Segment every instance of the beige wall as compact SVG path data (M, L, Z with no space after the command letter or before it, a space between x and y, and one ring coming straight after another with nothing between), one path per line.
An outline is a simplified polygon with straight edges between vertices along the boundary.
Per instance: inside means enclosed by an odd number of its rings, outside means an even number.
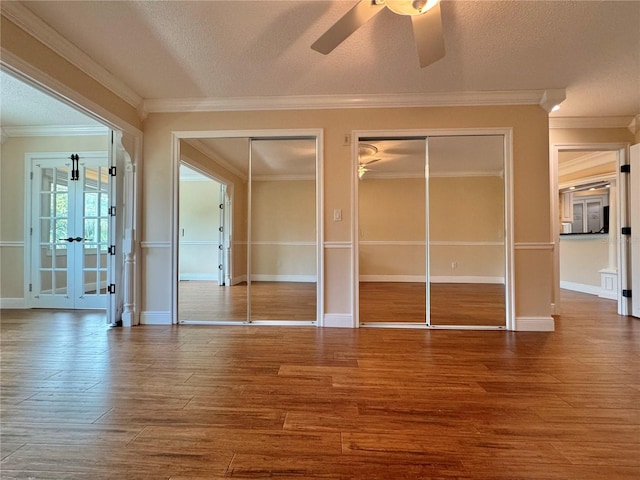
M279 180L277 181L252 181L252 207L251 211L252 225L252 248L251 253L252 279L276 279L307 281L315 280L316 272L316 192L314 180L289 181Z
M487 276L498 281L505 276L504 246L504 180L500 177L471 177L432 177L429 183L430 269L431 281L447 281L454 277L467 277L466 281L488 281ZM359 183L360 278L364 281L377 279L391 282L394 278L417 281L416 276L425 276L425 180L420 178L402 179L380 179L364 177Z
M319 128L324 130L324 180L325 242L350 242L352 229L351 206L352 160L350 146L344 145L343 137L356 130L428 129L459 128L513 128L515 242L524 244L515 251L515 271L516 315L528 317L548 317L550 313L550 299L552 262L551 251L532 248L528 245L547 244L551 241L550 222L548 151L548 117L545 111L536 106L515 107L479 107L281 111L149 114L144 124L145 138L144 146L145 174L143 181L143 239L147 241L167 241L171 238L170 221L166 214L171 208L171 198L165 193L171 189L171 131L199 130L304 129ZM326 248L325 253L325 309L326 313L345 314L351 312L352 284L350 254L348 248ZM154 311L170 310L170 258L151 253L144 258L143 273L145 280L142 309ZM343 211L343 221L334 222L331 215L336 207Z
M601 235L597 236L590 235L567 238L568 237L561 237L560 244L560 282L568 282L600 288L601 284L601 277L599 270L607 268L609 259L609 235Z
M0 298L23 298L24 272L24 241L25 169L25 153L54 152L108 151L108 135L97 136L49 137L9 137L1 144L0 167L0 252ZM8 247L4 242L12 242Z
M180 181L180 211L179 226L180 230L179 275L181 279L202 280L218 280L218 271L220 212L218 206L220 202L220 184L211 180L201 181Z

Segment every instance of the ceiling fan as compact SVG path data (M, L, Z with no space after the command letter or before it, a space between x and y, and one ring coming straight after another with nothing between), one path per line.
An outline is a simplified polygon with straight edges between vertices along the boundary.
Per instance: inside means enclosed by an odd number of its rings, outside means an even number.
M368 166L381 160L380 158L374 158L367 161L363 161L363 157L370 157L378 153L378 148L373 145L365 143L361 143L359 146L358 177L361 179L366 172L370 170Z
M420 66L423 68L444 57L445 53L440 6L440 0L361 0L341 18L314 43L310 48L323 54L328 54L359 28L378 13L385 7L397 14L411 17L414 35L418 51Z

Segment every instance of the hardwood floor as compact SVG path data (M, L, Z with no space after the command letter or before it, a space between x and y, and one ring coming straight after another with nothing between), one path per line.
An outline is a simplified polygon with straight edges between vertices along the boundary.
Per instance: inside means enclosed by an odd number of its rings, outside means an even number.
M104 316L89 312L1 311L1 478L6 479L248 479L263 478L302 479L615 480L637 480L640 476L640 320L615 315L615 302L563 291L564 313L557 320L556 333L476 331L229 326L142 326L129 329L104 327Z

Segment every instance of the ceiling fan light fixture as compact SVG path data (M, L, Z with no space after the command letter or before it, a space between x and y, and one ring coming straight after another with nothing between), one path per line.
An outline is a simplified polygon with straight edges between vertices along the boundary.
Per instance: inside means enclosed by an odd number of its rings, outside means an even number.
M363 165L359 165L358 168L358 178L360 179L363 177L367 170L365 166Z
M385 0L384 2L387 7L393 12L400 15L407 15L412 16L424 14L436 5L441 0Z

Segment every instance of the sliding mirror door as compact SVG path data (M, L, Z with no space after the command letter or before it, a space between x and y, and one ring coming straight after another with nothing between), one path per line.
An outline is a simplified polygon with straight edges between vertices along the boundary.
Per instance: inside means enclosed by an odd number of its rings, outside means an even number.
M179 199L178 308L178 318L181 323L198 322L246 322L248 317L247 282L247 214L249 155L249 140L240 138L182 140L180 145L181 159L179 189Z
M250 184L249 275L250 321L284 321L315 322L317 317L317 237L316 220L317 216L316 165L316 138L311 138L251 139Z
M431 137L428 142L429 214L430 325L446 327L484 327L503 328L506 324L505 291L505 226L504 137L500 135Z
M403 324L426 325L426 274L427 270L426 247L426 183L425 174L426 152L426 138L397 140L381 139L362 139L359 143L358 178L359 288L359 323L364 326L399 326Z

